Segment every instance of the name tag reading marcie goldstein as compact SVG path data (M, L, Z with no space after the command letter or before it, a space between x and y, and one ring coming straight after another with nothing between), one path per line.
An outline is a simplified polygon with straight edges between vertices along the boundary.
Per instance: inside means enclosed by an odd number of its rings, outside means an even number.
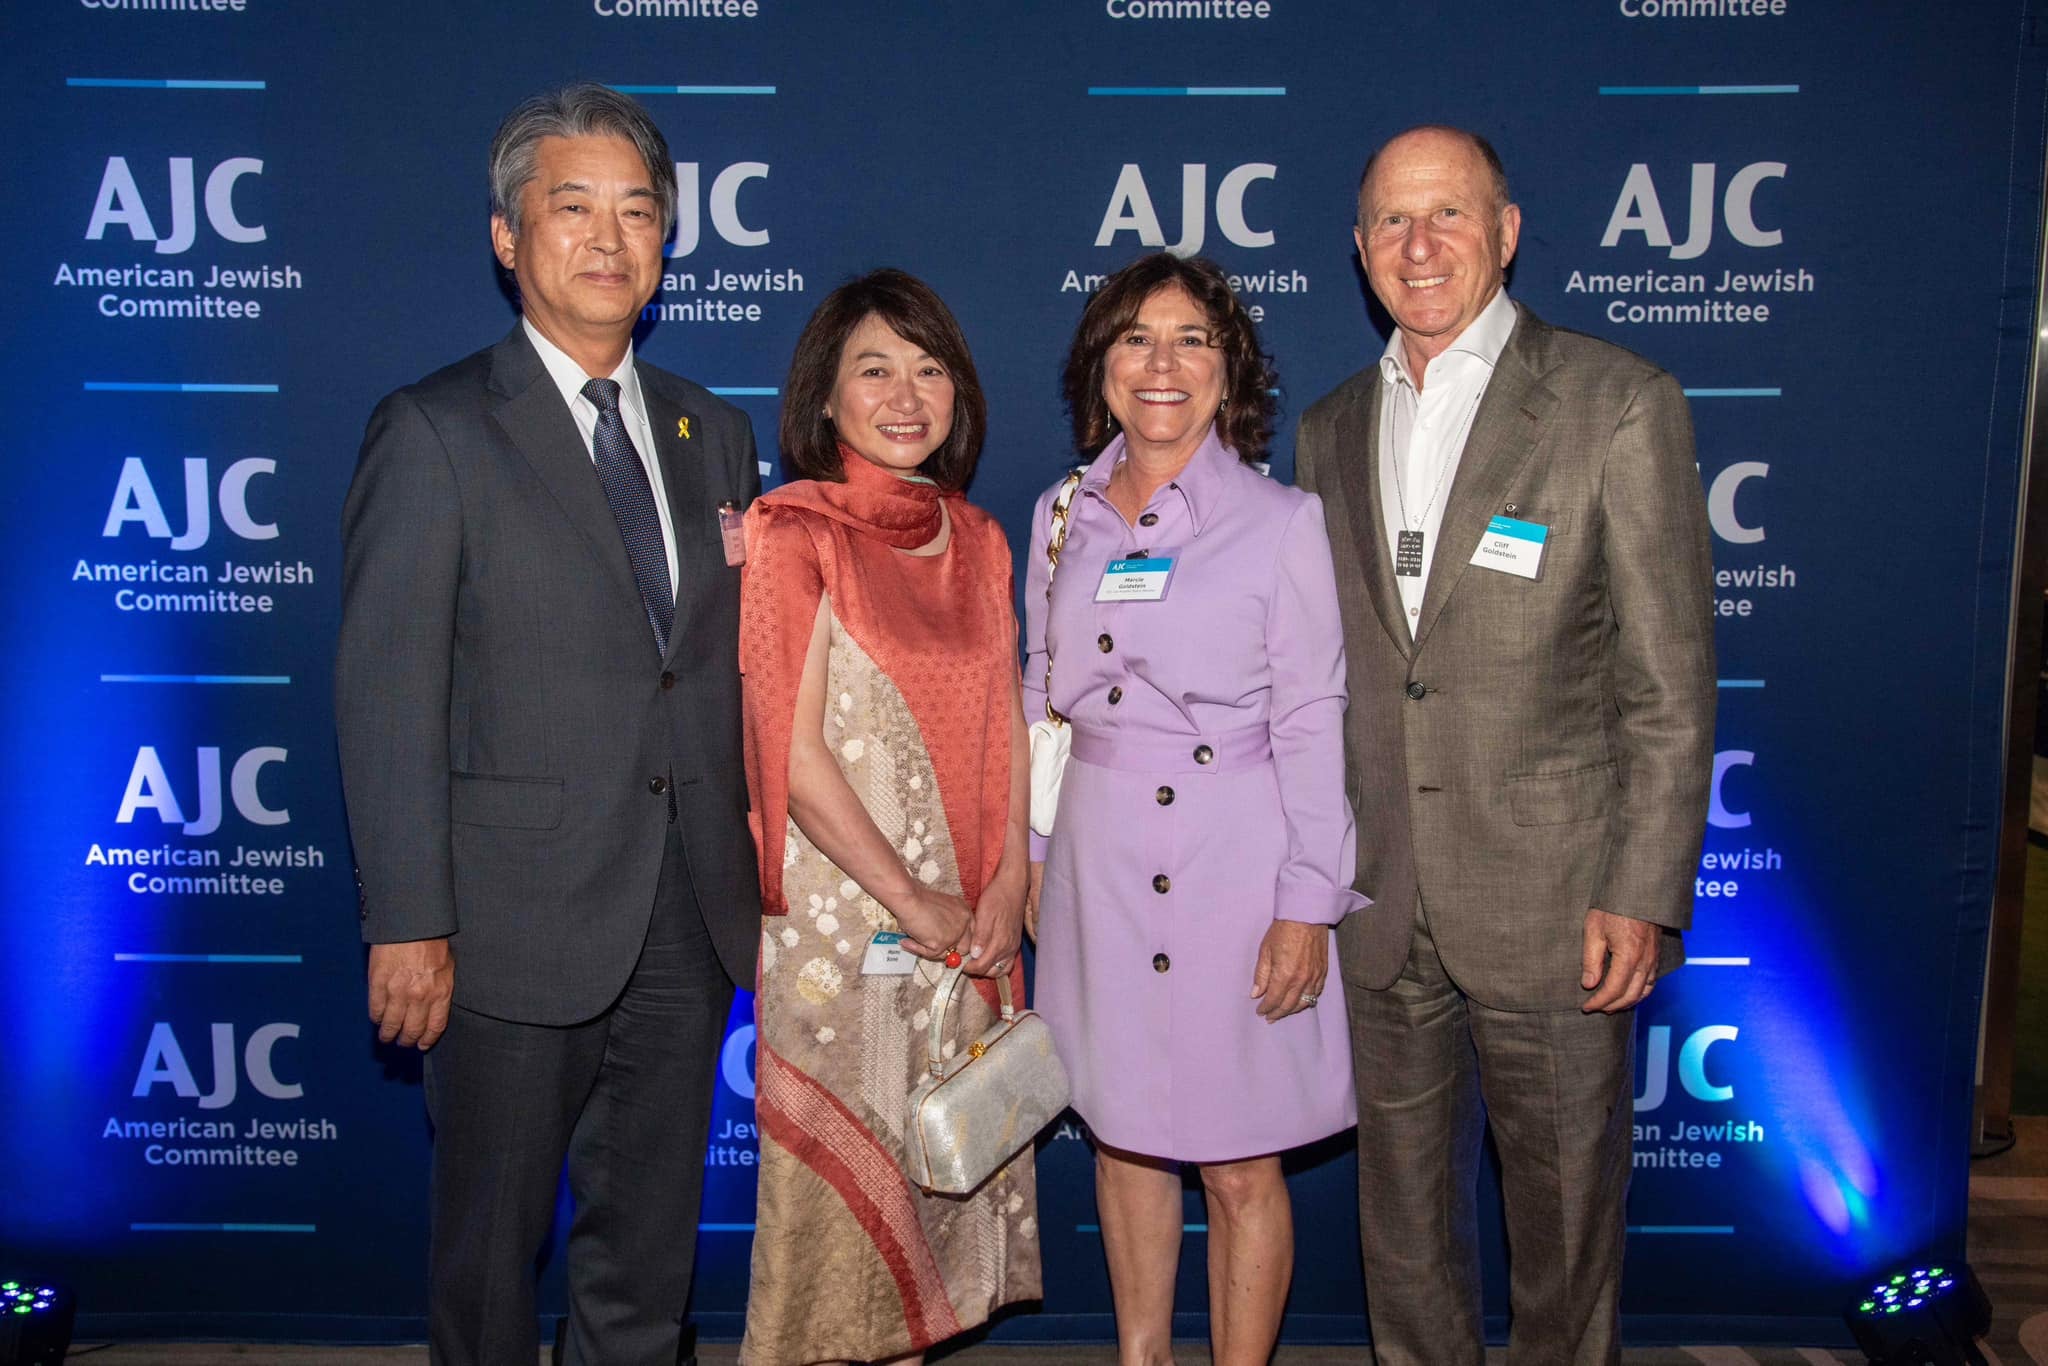
M1176 564L1176 552L1168 550L1159 552L1145 552L1138 556L1111 560L1106 568L1094 599L1097 603L1161 601L1165 596Z
M1548 526L1504 516L1493 516L1469 564L1497 570L1533 580L1537 577L1548 534Z

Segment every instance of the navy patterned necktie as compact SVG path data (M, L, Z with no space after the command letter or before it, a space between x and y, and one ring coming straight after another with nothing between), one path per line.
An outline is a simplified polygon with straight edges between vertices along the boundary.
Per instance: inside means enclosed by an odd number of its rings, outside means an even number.
M674 615L674 596L670 583L660 521L647 475L625 426L619 402L620 384L608 378L593 378L580 391L596 407L598 415L593 437L595 464L622 537L660 654L665 658Z

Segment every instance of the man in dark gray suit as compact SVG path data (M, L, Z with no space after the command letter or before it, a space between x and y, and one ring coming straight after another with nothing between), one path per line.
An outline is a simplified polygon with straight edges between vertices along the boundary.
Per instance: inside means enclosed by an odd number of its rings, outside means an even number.
M1710 784L1715 696L1708 530L1684 396L1671 377L1631 352L1544 324L1502 289L1521 225L1497 156L1478 136L1430 126L1397 136L1372 157L1361 180L1356 240L1372 289L1397 324L1383 356L1304 414L1297 449L1299 483L1322 496L1335 554L1348 659L1347 770L1359 814L1358 885L1377 905L1340 926L1360 1110L1361 1229L1372 1335L1381 1366L1484 1361L1474 1185L1483 1132L1489 1125L1502 1159L1511 1262L1511 1363L1618 1362L1618 1300L1632 1140L1634 1006L1680 961Z
M344 511L344 606L335 678L340 752L369 953L369 1008L382 1040L426 1049L426 1097L435 1132L431 1201L430 1346L436 1363L529 1363L538 1349L533 1274L565 1157L576 1208L568 1242L569 1362L673 1366L689 1287L716 1058L734 983L752 983L760 906L742 774L737 662L738 571L723 552L718 518L759 491L754 443L746 417L701 388L635 359L631 333L657 286L677 192L667 144L639 105L601 86L582 84L525 102L506 119L491 146L493 248L516 283L524 318L503 341L386 398L372 416Z

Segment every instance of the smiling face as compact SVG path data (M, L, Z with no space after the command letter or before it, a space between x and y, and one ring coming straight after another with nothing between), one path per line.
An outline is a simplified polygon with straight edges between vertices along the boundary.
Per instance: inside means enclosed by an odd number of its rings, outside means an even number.
M622 356L636 320L658 285L663 243L662 209L641 156L630 140L611 136L542 138L536 149L536 173L520 190L520 228L516 231L500 216L492 219L493 245L499 260L517 279L523 313L541 333L594 374L608 374Z
M1103 365L1103 399L1126 434L1128 446L1145 455L1185 458L1201 441L1213 423L1224 397L1226 366L1224 352L1212 343L1212 324L1203 310L1186 290L1176 284L1157 290L1142 302L1135 320L1113 340Z
M841 440L869 462L900 475L913 474L952 434L956 386L945 366L919 346L901 337L880 317L870 313L848 337L842 349L837 379L824 411Z
M1361 193L1356 245L1374 293L1399 326L1410 366L1418 371L1453 342L1490 303L1517 248L1520 216L1517 206L1495 204L1494 180L1478 150L1466 138L1427 128L1401 136L1383 148Z

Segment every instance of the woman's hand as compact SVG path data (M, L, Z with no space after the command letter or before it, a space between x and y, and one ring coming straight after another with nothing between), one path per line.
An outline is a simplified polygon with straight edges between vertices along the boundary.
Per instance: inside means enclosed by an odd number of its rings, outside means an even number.
M904 947L916 957L942 961L948 953L958 951L964 956L968 945L967 934L972 922L972 913L962 897L919 886L913 893L910 901L893 911L906 937Z
M1278 919L1272 922L1261 943L1254 974L1251 997L1261 1002L1256 1012L1270 1023L1313 1006L1323 989L1327 973L1329 927L1319 924Z
M1000 871L984 892L975 910L970 933L970 949L966 966L970 975L992 978L1005 975L1015 961L1021 942L1028 882L1026 877L1004 876Z
M1029 864L1024 904L1024 917L1023 928L1035 945L1038 938L1038 916L1044 876L1044 861L1034 861Z

